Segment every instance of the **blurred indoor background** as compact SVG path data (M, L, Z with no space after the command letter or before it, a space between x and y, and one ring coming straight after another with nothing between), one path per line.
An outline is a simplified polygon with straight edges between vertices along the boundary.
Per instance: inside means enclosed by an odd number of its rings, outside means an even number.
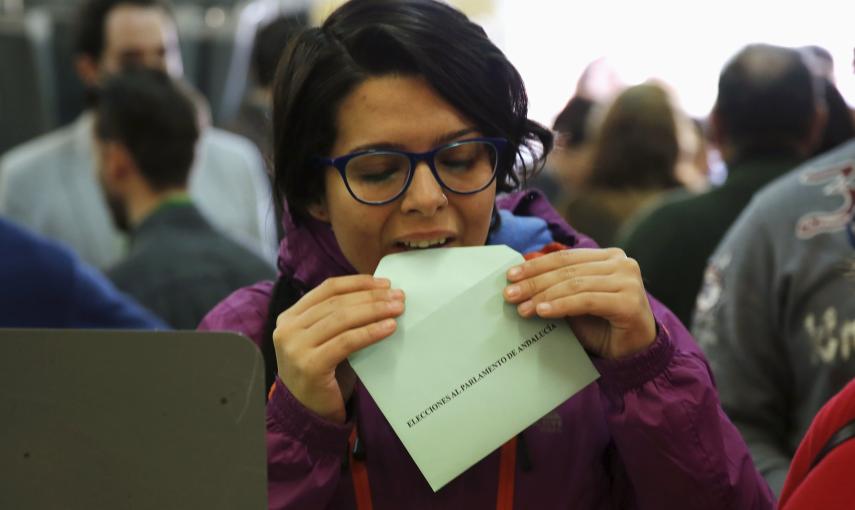
M627 85L655 78L670 85L686 112L697 118L705 117L713 103L718 73L727 59L746 43L761 42L791 46L818 45L828 50L834 58L837 86L850 105L855 105L855 73L853 69L855 2L832 0L785 2L774 0L722 0L717 2L615 1L590 2L549 0L459 0L451 2L479 21L522 73L530 94L530 116L548 126L574 92L578 79L589 64L600 58L593 83L607 93L616 84ZM17 144L73 120L83 107L82 88L73 71L71 55L71 34L78 0L0 0L0 153ZM214 123L222 126L235 114L247 85L250 52L256 27L280 14L293 15L313 23L321 19L341 1L321 0L175 0L186 77L210 99Z

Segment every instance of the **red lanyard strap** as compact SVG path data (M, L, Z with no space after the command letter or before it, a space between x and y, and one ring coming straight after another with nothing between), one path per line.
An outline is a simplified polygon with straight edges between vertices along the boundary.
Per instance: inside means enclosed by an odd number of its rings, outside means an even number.
M517 446L517 439L515 435L500 448L499 475L496 508L498 510L513 510ZM364 461L354 458L354 453L357 436L356 426L349 437L349 463L354 489L357 510L373 510L367 470Z
M517 443L517 436L513 436L510 440L503 444L500 450L499 477L496 506L497 510L512 510L514 501L514 487L516 467Z
M364 461L358 460L354 457L355 446L357 439L357 430L355 425L349 437L349 460L350 470L353 483L356 502L356 506L358 510L372 510L372 502L366 466Z

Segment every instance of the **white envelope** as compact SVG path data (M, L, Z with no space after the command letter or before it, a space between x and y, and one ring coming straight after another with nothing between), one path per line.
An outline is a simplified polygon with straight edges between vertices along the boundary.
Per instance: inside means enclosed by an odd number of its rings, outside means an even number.
M405 290L405 312L398 320L398 329L391 337L351 355L349 361L425 477L435 491L596 379L598 374L565 320L521 319L514 305L506 304L501 293L507 284L506 269L523 262L522 256L505 245L413 251L387 256L380 263L374 275L390 278L393 287Z

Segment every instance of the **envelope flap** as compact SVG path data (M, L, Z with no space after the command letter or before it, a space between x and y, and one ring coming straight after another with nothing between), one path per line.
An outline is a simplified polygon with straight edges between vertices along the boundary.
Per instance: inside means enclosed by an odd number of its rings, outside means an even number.
M452 298L464 292L496 271L524 261L522 255L505 245L492 245L488 246L464 247L410 251L386 256L380 262L375 272L375 276L389 278L393 287L402 289L406 295L406 311L399 319L399 325L404 327L413 326L445 304Z

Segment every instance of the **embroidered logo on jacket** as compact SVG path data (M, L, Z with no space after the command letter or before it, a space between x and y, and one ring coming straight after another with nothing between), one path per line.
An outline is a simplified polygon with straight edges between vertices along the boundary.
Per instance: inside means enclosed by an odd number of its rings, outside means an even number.
M696 301L693 332L698 343L703 349L707 349L718 343L717 330L717 325L714 312L721 300L724 284L724 274L731 262L733 256L728 252L723 252L713 257L706 268L703 278L703 284Z
M811 312L806 315L803 322L804 330L810 339L813 349L812 362L815 364L819 362L826 364L830 364L840 361L848 361L855 353L855 319L848 320L842 318L835 307L827 307L822 313Z
M855 209L855 162L850 160L836 165L803 173L800 177L800 182L806 185L824 185L822 191L825 196L837 195L844 201L838 209L831 211L816 211L805 214L798 221L796 227L796 236L801 239L809 239L819 234L839 231L845 228L849 231L850 242L853 242L852 222Z

